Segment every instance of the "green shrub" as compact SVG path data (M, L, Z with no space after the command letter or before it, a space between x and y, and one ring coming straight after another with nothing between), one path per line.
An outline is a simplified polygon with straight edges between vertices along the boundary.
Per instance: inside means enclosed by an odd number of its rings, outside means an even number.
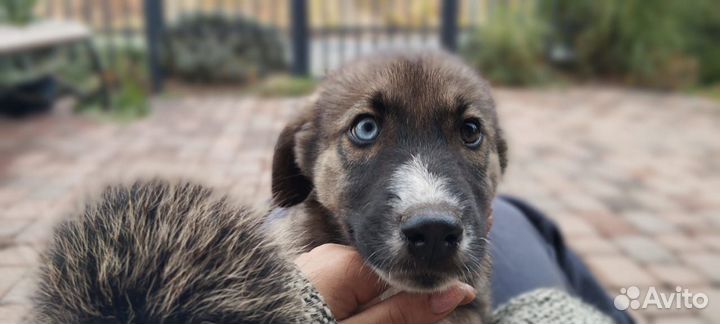
M126 76L122 81L121 86L114 91L111 96L112 113L114 117L124 120L130 120L146 116L150 111L149 94L147 91L147 84L132 76Z
M38 0L0 0L0 23L7 23L17 25L23 25L31 22L34 18L33 10Z
M714 0L694 0L687 10L686 16L687 26L689 30L688 35L688 52L699 60L699 74L700 82L704 84L715 84L720 83L720 1Z
M132 48L127 48L122 53L114 67L115 75L110 81L112 81L111 86L113 90L111 94L111 102L114 115L122 119L133 119L146 116L150 111L149 93L150 85L146 57L146 53L144 49Z
M110 111L104 111L96 97L91 100L82 100L75 109L79 111L90 113L117 121L129 121L146 116L150 111L149 100L150 96L149 89L150 89L146 54L144 47L128 46L115 46L115 62L103 62L106 69L102 76L107 83L110 93ZM92 67L88 58L83 55L81 59L71 61L61 73L65 80L82 91L86 92L98 89L101 81ZM107 57L110 48L100 45L98 49L101 57Z
M549 30L547 24L538 15L533 2L528 2L518 7L512 7L505 5L498 5L490 16L489 21L473 32L467 40L463 42L460 52L467 62L481 71L484 76L494 82L510 85L525 85L539 82L547 79L548 73L544 58L546 37Z
M166 35L166 41L164 65L169 75L190 81L210 82L219 81L242 82L249 81L273 71L278 71L286 68L285 55L280 36L278 32L245 17L203 13L181 18L174 26L170 27Z
M720 59L718 55L720 16L720 2L713 0L694 1L690 3L673 0L613 0L593 1L557 0L553 3L547 1L544 10L546 17L554 22L556 39L569 44L577 54L577 71L582 74L620 79L635 85L674 89L687 87L697 82L699 73L704 81L720 77Z

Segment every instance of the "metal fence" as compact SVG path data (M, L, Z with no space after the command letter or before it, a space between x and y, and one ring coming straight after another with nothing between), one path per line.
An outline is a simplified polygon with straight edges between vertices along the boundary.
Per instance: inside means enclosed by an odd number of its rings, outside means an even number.
M110 69L117 68L118 59L138 51L146 54L142 58L147 62L154 88L160 90L165 78L161 62L161 45L166 35L166 29L185 15L203 13L220 13L227 16L249 17L261 24L278 31L287 50L288 71L298 75L321 76L328 70L356 57L379 49L398 48L416 49L444 47L454 51L463 31L480 24L485 21L496 0L134 0L41 0L36 8L36 14L47 18L81 20L92 28L105 65Z

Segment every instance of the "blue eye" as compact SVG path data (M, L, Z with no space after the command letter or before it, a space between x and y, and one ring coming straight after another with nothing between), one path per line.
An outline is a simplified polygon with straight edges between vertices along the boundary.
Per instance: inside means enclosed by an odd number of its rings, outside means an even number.
M376 120L373 117L368 116L360 118L354 125L350 132L350 137L355 143L360 145L369 144L373 142L377 137L380 131L379 126Z

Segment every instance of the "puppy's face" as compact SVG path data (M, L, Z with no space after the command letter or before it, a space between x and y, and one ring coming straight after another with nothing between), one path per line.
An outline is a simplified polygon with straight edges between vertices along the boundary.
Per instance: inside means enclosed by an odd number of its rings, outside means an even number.
M279 140L273 167L273 189L276 202L286 206L312 200L330 213L343 240L355 246L374 270L392 284L408 291L429 291L442 289L455 279L471 282L486 270L482 264L486 251L486 236L491 222L491 200L505 164L505 144L499 131L494 105L487 86L476 74L453 57L443 54L384 57L356 63L328 77L309 111L286 129Z

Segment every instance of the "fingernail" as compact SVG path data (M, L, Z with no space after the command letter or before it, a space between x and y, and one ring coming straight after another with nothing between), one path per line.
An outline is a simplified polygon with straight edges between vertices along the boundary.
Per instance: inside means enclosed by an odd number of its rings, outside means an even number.
M476 295L476 293L475 288L465 283L461 283L460 282L459 287L464 293L464 298L461 302L462 305L467 304L471 302L475 299Z
M467 294L475 294L475 288L470 285L466 283L459 283L458 286L461 290Z
M431 311L435 314L444 314L450 311L456 307L465 298L466 292L460 286L455 286L445 291L440 293L432 294L430 297L430 303Z

